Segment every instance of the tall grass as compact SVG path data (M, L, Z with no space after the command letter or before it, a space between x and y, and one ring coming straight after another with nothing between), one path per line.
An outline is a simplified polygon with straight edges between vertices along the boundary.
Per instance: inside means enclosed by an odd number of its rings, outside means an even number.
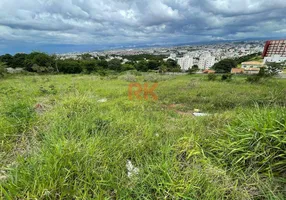
M285 195L285 132L285 80L277 80L259 85L245 83L243 79L235 79L231 82L210 82L199 76L166 77L166 81L160 81L157 89L158 101L128 100L128 80L114 79L100 79L100 77L89 75L58 76L17 76L1 81L0 90L0 116L1 146L0 195L2 199L283 199ZM213 115L196 118L189 114L195 107ZM130 177L126 162L130 162L137 168L139 172ZM135 76L139 82L144 83L144 76ZM104 98L107 101L98 101Z

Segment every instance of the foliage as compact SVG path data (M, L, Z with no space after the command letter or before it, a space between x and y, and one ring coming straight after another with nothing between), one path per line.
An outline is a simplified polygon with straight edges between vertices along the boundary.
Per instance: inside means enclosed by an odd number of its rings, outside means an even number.
M139 55L125 55L121 57L125 58L128 59L128 60L136 62L137 61L148 60L161 61L165 58L167 57L165 56L160 55L146 54L141 54Z
M136 70L144 72L147 72L148 70L148 64L147 66L148 62L144 60L137 62L135 65Z
M270 62L266 63L265 75L266 74L268 76L273 76L277 75L279 71L283 69L283 65L281 63Z
M199 72L199 69L198 65L193 65L191 69L190 67L187 71L188 74L193 74L197 72L198 70Z
M222 81L231 81L233 76L233 74L229 74L231 73L227 74L223 74L221 78Z
M256 83L261 81L259 80L261 80L263 76L255 75L249 75L248 77L247 75L246 81L252 83Z
M5 63L0 62L0 77L3 77L7 71L6 68L7 67Z
M214 65L212 68L218 73L227 73L231 72L231 69L236 67L237 65L237 64L234 60L230 59L225 59L223 60L222 60Z
M256 58L261 56L261 53L253 53L255 54L251 54L239 57L234 59L235 62L239 64L243 62L244 62L255 59Z
M109 61L108 64L108 69L116 71L121 71L122 69L121 61L118 59L113 59Z
M7 63L5 64L9 67L13 67L13 56L9 54L5 54L5 55L0 56L0 62L2 62Z
M212 73L209 73L207 76L209 81L215 81L217 77L218 76Z

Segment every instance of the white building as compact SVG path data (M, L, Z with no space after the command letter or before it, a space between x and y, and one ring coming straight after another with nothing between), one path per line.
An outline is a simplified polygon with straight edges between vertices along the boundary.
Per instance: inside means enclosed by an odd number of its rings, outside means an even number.
M199 69L208 69L212 67L215 63L215 58L214 56L210 56L204 57L205 56L200 56L199 63L198 62Z
M189 70L187 69L192 68L194 62L193 61L193 57L185 56L186 57L178 58L178 65L180 65L181 69L184 71Z
M263 63L265 64L267 62L273 62L278 63L285 62L286 61L286 57L282 57L279 55L273 55L270 57L264 57Z

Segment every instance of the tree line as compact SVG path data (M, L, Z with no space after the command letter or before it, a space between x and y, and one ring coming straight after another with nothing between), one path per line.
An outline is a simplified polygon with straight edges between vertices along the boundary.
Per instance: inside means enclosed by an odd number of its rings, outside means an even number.
M7 54L0 56L0 62L2 67L5 66L5 68L22 68L28 72L47 73L63 73L67 74L88 73L108 71L109 70L119 72L130 70L135 70L145 72L152 70L156 70L162 72L177 72L181 71L180 67L177 62L171 59L165 61L163 56L145 55L125 56L120 59L115 58L110 60L105 56L95 57L89 54L84 54L79 57L79 59L67 59L63 60L54 55L49 55L45 53L41 52L33 52L29 54L18 53L13 56L9 54ZM124 57L129 60L127 62L123 62Z

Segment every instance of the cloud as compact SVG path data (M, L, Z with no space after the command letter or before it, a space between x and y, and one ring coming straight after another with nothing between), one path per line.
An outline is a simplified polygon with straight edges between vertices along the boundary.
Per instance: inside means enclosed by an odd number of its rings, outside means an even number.
M11 43L22 43L35 45L39 44L106 45L117 44L166 43L193 42L207 40L214 40L218 38L227 39L240 39L258 37L283 37L286 27L285 14L286 4L286 0L274 0L270 1L262 0L60 0L0 0L0 41L2 41L2 47Z

